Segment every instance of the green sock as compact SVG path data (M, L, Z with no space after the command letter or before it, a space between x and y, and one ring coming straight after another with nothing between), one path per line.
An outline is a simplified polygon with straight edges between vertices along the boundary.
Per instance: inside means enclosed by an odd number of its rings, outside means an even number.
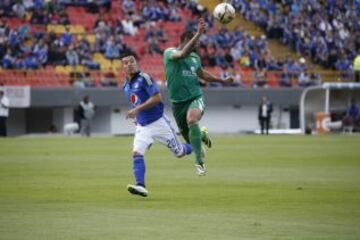
M194 124L189 127L189 136L190 142L193 148L193 150L195 154L196 160L196 164L203 164L201 149L201 137L202 139L200 128L198 124Z

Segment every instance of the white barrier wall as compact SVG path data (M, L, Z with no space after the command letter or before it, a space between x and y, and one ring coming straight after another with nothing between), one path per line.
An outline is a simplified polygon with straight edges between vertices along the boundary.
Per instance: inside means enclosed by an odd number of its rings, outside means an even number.
M258 116L258 106L244 106L240 108L226 107L212 107L207 109L205 114L202 120L202 123L207 126L212 132L219 133L233 133L249 131L253 131L259 129ZM275 106L271 121L272 128L279 129L277 128L282 128L282 129L290 127L290 119L289 112L285 112L280 110L280 108Z
M128 106L121 88L79 89L36 89L31 88L31 92L30 96L26 98L29 105L28 107L16 106L11 107L8 122L8 132L10 136L15 136L25 134L39 134L48 133L50 125L54 125L61 134L65 124L72 123L76 120L74 111L83 97L88 94L96 107L96 113L93 123L93 134L100 134L114 135L121 134L131 134L135 131L133 123L125 118ZM273 129L279 129L296 128L298 120L297 108L302 89L254 89L224 88L210 89L203 89L207 105L206 111L200 125L205 125L214 133L235 133L259 129L257 115L257 111L258 105L262 96L267 96L273 104L274 110L271 123ZM162 88L161 92L166 106L169 108L170 104L167 100L168 99L166 90ZM175 122L169 109L166 111L169 117ZM286 111L280 109L291 109L292 114Z
M251 132L259 128L258 119L258 110L257 106L242 106L241 108L227 107L215 107L207 107L205 114L200 122L201 126L207 126L212 133L228 133ZM53 109L50 108L38 109L42 117L42 122L36 120L36 126L32 118L24 118L30 110L22 109L11 110L11 116L8 121L8 130L10 136L35 133L47 133L50 125L54 124L60 133L63 133L63 128L65 124L74 122L74 109L69 107L63 108L58 107ZM133 134L135 129L132 119L126 119L127 108L97 107L95 116L93 121L92 132L94 134L116 135ZM290 127L290 116L289 112L280 110L280 107L274 106L274 111L272 117L271 124L273 129L285 129ZM166 109L166 113L172 121L175 128L176 125L170 109ZM41 114L42 112L51 113L52 114ZM33 123L29 126L29 122Z
M226 107L208 107L200 123L203 126L207 126L212 133L235 133L248 131L252 131L259 129L258 118L258 110L257 106L245 106L240 108ZM135 127L131 120L125 120L126 112L126 108L117 113L111 112L112 117L111 128L111 134L117 135L118 134L133 134ZM274 107L274 112L271 121L273 128L289 128L290 124L290 117L288 112L281 111L279 107ZM169 109L167 109L166 113L170 118L175 127L176 126L175 121Z

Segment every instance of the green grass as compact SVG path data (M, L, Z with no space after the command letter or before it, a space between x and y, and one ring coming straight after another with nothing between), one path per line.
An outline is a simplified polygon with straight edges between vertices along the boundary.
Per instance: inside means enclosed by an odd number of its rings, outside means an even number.
M16 138L0 139L0 240L43 240L64 239L69 240L130 239L178 240L269 239L360 239L360 136L215 136L214 149L208 150L207 164L209 172L205 178L196 176L192 157L177 160L161 145L155 144L146 156L147 168L147 183L150 194L149 199L132 196L125 190L127 183L133 183L131 153L132 137L104 138Z

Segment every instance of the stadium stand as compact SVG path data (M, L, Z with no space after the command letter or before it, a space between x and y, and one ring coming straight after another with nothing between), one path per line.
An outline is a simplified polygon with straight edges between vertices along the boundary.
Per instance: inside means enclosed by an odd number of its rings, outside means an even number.
M30 85L35 87L74 86L80 87L115 86L120 85L124 78L119 59L121 55L130 52L136 54L142 67L163 84L164 76L161 52L166 48L177 45L180 31L195 29L197 23L192 20L200 16L205 18L209 26L209 31L201 40L200 54L206 67L216 74L236 74L238 81L234 86L247 87L284 87L317 85L321 80L320 75L315 74L303 58L282 60L274 57L268 46L267 36L253 36L239 28L230 31L226 28L217 28L205 8L191 1L177 0L159 1L105 0L94 3L78 0L69 0L47 1L32 0L28 1L1 1L0 6L0 54L1 60L0 81L6 85ZM254 22L258 1L232 1L241 12L252 15L245 16ZM341 69L346 68L349 62L338 62ZM262 14L270 11L261 4ZM281 9L287 7L280 5Z
M269 38L275 38L280 39L284 44L288 45L297 52L312 59L312 61L326 68L330 68L342 71L351 71L351 64L356 54L360 49L360 25L358 20L360 15L360 5L359 1L344 2L339 0L329 1L271 1L254 0L256 1L240 0L232 0L233 4L246 19L254 22L264 30Z

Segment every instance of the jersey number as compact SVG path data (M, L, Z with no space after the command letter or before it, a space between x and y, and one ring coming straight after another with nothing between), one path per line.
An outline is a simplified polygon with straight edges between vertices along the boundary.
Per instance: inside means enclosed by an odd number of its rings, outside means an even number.
M167 147L171 149L176 148L176 139L172 138L174 139L168 139L167 142Z

